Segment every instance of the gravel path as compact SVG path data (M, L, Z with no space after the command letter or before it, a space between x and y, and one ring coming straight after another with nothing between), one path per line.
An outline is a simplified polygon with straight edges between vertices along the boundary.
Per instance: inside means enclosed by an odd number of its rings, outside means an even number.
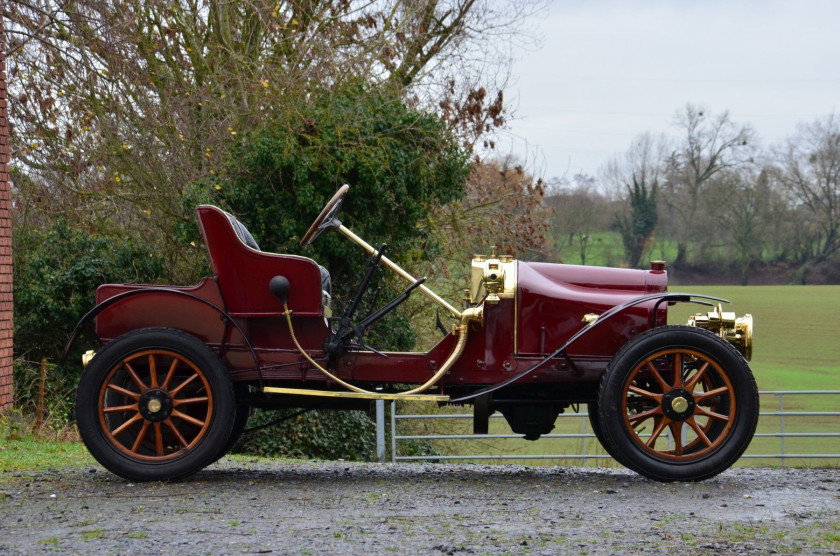
M693 553L699 550L718 553L769 552L840 553L840 470L736 469L700 484L656 484L624 470L509 466L380 464L331 462L277 462L227 458L184 482L131 484L99 468L0 474L0 553L266 553L319 554L327 552L436 554L479 553Z

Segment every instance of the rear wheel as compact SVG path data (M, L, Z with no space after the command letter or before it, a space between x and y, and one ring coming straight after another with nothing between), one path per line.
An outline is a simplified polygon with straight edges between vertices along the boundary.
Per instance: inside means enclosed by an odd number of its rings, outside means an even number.
M131 332L107 344L90 362L81 378L76 398L76 413L80 436L91 453L105 468L130 480L165 480L185 477L212 463L226 446L234 426L235 406L233 389L222 362L205 344L193 337L172 329L153 328Z
M757 425L759 404L756 384L746 361L730 344L708 331L692 327L670 326L654 329L630 341L615 357L603 379L598 401L599 421L605 445L618 461L647 477L662 481L698 481L717 475L732 465L749 445Z

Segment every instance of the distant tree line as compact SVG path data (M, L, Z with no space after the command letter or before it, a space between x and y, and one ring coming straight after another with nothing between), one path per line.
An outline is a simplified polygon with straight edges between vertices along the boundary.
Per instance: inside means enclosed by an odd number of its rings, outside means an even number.
M760 149L751 126L734 122L727 112L715 115L689 103L676 116L673 136L655 136L649 133L637 137L627 151L607 164L597 177L582 175L549 181L546 202L553 210L550 235L553 255L569 262L584 264L591 261L596 233L611 232L621 237L621 262L632 267L644 267L650 259L661 257L667 242L674 267L707 275L713 279L723 270L736 272L742 284L747 284L758 269L772 269L777 281L797 283L837 281L840 246L840 118L832 115L799 125L795 134L779 144Z

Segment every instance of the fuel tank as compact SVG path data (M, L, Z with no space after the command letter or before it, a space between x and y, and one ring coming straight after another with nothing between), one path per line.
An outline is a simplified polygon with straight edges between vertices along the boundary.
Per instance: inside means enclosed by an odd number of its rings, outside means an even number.
M544 263L532 263L519 261L517 265L516 318L516 352L523 355L539 355L549 353L561 346L568 338L586 325L587 321L626 301L647 294L667 291L667 274L662 264L653 262L651 270L641 270ZM657 325L665 324L667 315L666 305L661 303L655 319L653 313L656 302L648 302L628 309L600 325L571 346L568 351L569 356L590 357L612 357L629 339Z

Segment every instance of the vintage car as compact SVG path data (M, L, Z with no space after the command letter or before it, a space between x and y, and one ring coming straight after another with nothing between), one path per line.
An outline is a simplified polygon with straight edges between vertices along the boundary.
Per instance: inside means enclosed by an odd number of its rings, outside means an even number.
M356 294L338 316L330 316L330 274L310 258L262 252L245 226L232 215L214 206L199 206L196 211L215 275L189 287L106 284L97 289L97 304L79 324L70 345L84 324L94 317L99 350L87 352L76 398L77 423L84 443L102 466L132 481L182 478L203 468L227 453L244 430L251 408L368 408L373 400L423 400L438 404L471 404L474 409L474 432L487 434L489 417L499 410L515 432L532 441L551 431L558 415L574 404L587 404L593 430L604 447L620 464L658 481L698 481L723 472L739 458L751 441L757 424L759 404L755 381L747 362L752 350L752 317L722 311L722 299L700 295L668 292L664 262L652 261L650 271L517 261L505 255L476 256L471 262L472 284L458 308L446 301L362 239L339 222L339 209L349 188L346 184L330 199L300 242L305 247L326 231L337 230L370 254L367 272ZM429 352L384 353L365 344L366 330L413 293L424 295L458 321ZM355 314L375 269L382 264L409 283L403 294L363 319ZM667 307L678 302L698 302L715 308L684 326L667 325Z

